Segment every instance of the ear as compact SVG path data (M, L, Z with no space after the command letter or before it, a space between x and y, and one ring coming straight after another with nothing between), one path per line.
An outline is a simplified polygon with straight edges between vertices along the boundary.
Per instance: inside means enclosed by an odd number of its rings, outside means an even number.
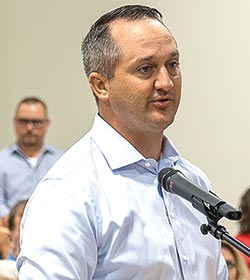
M100 74L96 72L92 72L89 76L89 83L91 88L97 99L104 102L108 101L109 97L109 89L108 82L107 78Z
M50 119L46 118L45 122L47 126L49 126L51 122Z

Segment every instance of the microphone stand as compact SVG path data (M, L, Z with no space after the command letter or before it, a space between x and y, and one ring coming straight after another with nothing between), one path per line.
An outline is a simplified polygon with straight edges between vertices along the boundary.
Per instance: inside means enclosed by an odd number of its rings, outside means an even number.
M217 224L218 223L208 218L208 224L202 224L200 228L201 232L205 235L209 233L215 237L215 238L223 240L231 245L240 251L247 256L250 257L250 249L245 245L236 239L231 236L230 235L227 231L225 227Z
M224 226L217 223L223 216L230 220L238 220L242 217L242 213L224 202L221 202L216 205L212 205L194 196L192 199L192 204L194 208L195 208L205 215L206 215L208 223L206 224L202 224L200 228L201 233L205 235L209 233L217 239L223 240L237 249L250 258L250 248L231 236L230 235Z

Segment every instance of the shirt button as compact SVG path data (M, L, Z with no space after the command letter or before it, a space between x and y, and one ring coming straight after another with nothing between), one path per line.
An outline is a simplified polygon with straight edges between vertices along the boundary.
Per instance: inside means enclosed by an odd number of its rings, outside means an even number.
M175 219L175 215L172 211L170 214L172 219L174 220Z
M184 262L187 262L188 261L188 257L185 255L183 255L182 258Z
M146 162L145 165L145 167L149 168L151 165L149 162Z

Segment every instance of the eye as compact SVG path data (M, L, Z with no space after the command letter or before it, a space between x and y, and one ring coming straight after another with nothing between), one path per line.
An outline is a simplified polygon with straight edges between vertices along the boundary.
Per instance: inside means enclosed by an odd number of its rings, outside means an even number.
M143 74L147 74L151 72L152 68L152 66L148 65L143 65L145 66L141 66L138 70L139 72Z
M179 67L179 62L174 61L170 63L169 66L171 69L177 69L175 68Z
M19 124L23 126L27 126L29 122L28 120L24 119L18 119Z
M171 61L171 62L167 64L167 68L168 72L172 75L176 75L178 73L179 69L179 65L181 64L177 61Z
M41 125L42 121L40 120L32 120L32 123L34 126Z

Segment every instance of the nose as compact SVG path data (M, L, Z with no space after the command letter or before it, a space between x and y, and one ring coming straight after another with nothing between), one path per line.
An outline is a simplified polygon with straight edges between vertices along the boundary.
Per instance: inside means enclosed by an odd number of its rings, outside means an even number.
M26 127L28 128L26 129L32 130L33 128L33 123L30 121L28 122Z
M155 88L158 90L162 90L167 91L171 90L174 86L174 84L173 80L172 80L170 75L165 67L162 67L158 73L157 77L155 81Z

